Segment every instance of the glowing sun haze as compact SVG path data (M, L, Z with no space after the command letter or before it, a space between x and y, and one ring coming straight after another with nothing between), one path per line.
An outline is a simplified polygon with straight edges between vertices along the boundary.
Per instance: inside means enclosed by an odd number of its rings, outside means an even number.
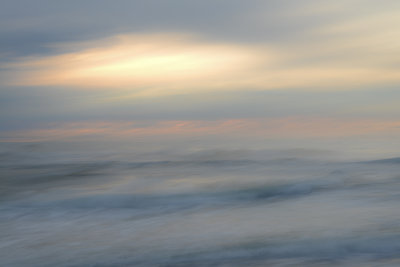
M205 43L185 35L171 34L155 34L151 35L124 35L91 42L92 48L86 48L81 51L46 57L32 58L23 59L13 65L18 73L11 83L16 85L35 86L68 86L80 88L106 88L140 90L164 89L164 94L171 93L170 89L189 89L194 87L212 89L227 83L232 87L234 81L247 70L256 66L263 55L255 49L232 44Z
M240 89L269 90L288 88L341 89L356 88L373 84L390 84L400 81L399 71L389 69L367 61L362 64L358 62L360 55L344 55L332 60L314 63L303 62L300 66L296 62L315 56L321 50L333 49L330 44L317 44L312 51L307 51L308 48L282 47L270 45L258 45L226 43L220 43L199 39L192 35L176 34L126 34L89 42L76 43L70 46L79 51L67 52L69 45L64 45L57 55L23 58L9 65L13 70L9 84L16 86L65 86L74 88L127 90L137 95L162 95L212 90L235 90ZM339 59L353 62L342 63L336 63ZM333 48L340 49L340 45L334 44Z

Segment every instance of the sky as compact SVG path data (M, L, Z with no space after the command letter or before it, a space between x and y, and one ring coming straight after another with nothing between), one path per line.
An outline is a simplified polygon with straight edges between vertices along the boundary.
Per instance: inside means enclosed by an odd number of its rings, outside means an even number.
M113 140L158 142L178 145L196 143L196 148L223 146L246 148L290 147L301 148L307 147L351 149L366 153L395 154L400 132L400 1L347 0L327 1L305 0L258 0L240 1L208 0L198 1L166 0L162 1L106 0L55 1L51 0L0 0L0 142L39 142L69 140Z

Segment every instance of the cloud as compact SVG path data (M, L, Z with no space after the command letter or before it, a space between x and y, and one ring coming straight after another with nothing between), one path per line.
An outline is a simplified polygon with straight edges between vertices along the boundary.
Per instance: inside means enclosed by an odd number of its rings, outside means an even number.
M174 34L157 34L155 35L130 35L118 36L94 42L84 43L77 46L93 46L76 52L59 54L55 56L28 58L10 65L16 75L11 83L15 85L32 86L67 86L81 88L107 88L128 89L134 92L143 91L150 92L161 90L166 94L173 90L197 88L214 88L223 87L227 84L233 84L229 76L234 77L241 74L247 67L256 65L259 60L256 52L243 47L231 44L206 43L184 35Z
M374 85L385 86L400 83L400 73L394 65L394 57L388 55L389 49L381 51L375 47L382 41L373 42L362 35L352 39L348 37L327 42L321 41L310 44L283 45L222 43L182 33L162 33L158 34L129 34L114 36L104 39L72 44L62 44L57 48L61 51L56 55L28 57L2 66L8 68L8 85L19 86L55 86L81 89L112 90L116 92L124 92L125 96L153 96L221 90L263 90L307 88L316 90L331 89L354 89ZM320 34L320 30L313 34Z
M399 116L398 89L400 78L400 40L397 27L399 23L399 1L387 0L384 5L372 0L340 0L328 3L312 0L231 1L227 3L218 1L183 2L178 0L156 1L71 1L56 4L51 1L5 0L5 8L0 11L0 55L2 59L0 65L0 118L3 122L0 130L28 128L51 122L130 120L174 121L185 120L222 120L256 118L277 118L315 115L340 118L346 117L391 119Z

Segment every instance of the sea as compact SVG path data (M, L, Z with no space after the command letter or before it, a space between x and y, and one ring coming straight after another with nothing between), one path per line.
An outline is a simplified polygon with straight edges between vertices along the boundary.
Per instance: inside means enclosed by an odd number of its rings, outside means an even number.
M131 148L112 151L108 149L86 150L85 146L36 142L2 143L0 153L0 266L10 267L27 266L49 267L60 266L169 266L392 266L400 266L400 157L342 157L334 153L304 148L282 149L205 149L147 150Z

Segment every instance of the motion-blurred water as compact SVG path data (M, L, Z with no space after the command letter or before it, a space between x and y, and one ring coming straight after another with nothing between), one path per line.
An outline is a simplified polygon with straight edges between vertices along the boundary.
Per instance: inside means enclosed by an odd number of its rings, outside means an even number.
M300 152L258 151L203 151L192 153L157 152L137 155L120 153L90 153L85 155L44 150L38 145L10 145L2 150L0 157L1 193L0 204L0 266L266 266L400 266L400 159L372 160L338 160Z

